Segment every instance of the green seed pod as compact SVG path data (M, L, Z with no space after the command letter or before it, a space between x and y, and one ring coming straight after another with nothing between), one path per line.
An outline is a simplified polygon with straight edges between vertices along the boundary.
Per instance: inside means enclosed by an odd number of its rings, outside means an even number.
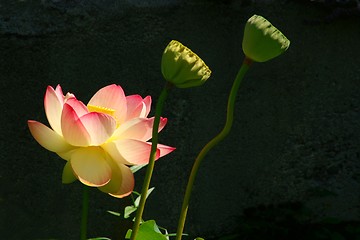
M161 69L163 75L165 79L173 84L177 87L182 88L186 88L198 86L204 84L211 74L211 71L201 58L199 57L188 48L176 40L172 40L165 49L162 56Z
M278 56L287 50L290 44L290 41L275 27L267 20L261 16L253 15L247 22L245 27L243 40L242 45L243 51L246 56L254 61L259 62L264 62L269 60Z

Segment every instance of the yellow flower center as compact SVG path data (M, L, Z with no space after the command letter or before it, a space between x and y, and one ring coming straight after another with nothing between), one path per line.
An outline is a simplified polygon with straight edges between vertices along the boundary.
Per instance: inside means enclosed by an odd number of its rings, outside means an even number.
M113 117L115 117L114 115L115 111L114 109L98 106L91 105L87 105L88 110L91 112L96 112L103 113L109 115Z
M94 112L103 113L108 115L114 118L116 122L116 128L118 128L120 124L117 117L115 115L115 109L108 108L100 106L91 105L87 105L87 107L90 112Z

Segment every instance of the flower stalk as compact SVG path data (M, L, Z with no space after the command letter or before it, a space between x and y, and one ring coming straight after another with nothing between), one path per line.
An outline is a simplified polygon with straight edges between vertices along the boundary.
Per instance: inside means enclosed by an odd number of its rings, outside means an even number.
M145 206L147 193L149 188L154 167L157 147L158 141L158 131L160 120L160 118L165 101L168 95L170 89L173 85L169 82L167 82L161 93L159 97L156 105L155 114L155 118L153 123L152 136L152 143L150 156L148 165L146 169L146 173L144 181L142 188L139 205L137 209L134 225L133 226L130 240L135 240L142 220L143 211Z
M230 131L232 126L233 120L235 102L237 93L240 85L246 73L253 62L250 58L246 57L245 58L242 65L235 79L228 98L226 122L221 132L209 142L207 143L198 155L193 165L188 181L182 206L181 213L179 218L177 232L176 236L176 240L181 240L185 223L187 213L193 185L199 168L202 161L205 156L209 151L226 137Z

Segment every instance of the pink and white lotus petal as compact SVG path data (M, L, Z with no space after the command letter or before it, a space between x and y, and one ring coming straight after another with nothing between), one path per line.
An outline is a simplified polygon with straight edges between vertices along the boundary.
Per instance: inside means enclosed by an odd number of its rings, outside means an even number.
M67 184L71 183L77 180L77 177L74 175L70 162L67 162L64 167L63 169L62 178L62 183Z
M50 86L48 86L45 94L44 101L44 106L46 115L49 123L53 130L59 134L60 135L62 135L61 126L61 115L64 102L64 96L61 89L60 85L58 85L55 90Z
M85 127L79 118L75 111L69 104L65 103L64 105L62 114L61 119L61 125L63 136L68 143L75 146L89 146L91 142L91 138Z
M126 120L129 120L135 118L145 118L149 114L151 106L151 98L152 97L148 96L143 99L140 95L129 95L131 96L126 96L127 104L127 115Z
M105 186L99 187L99 191L100 190L113 196L118 198L122 198L129 195L133 191L135 182L134 181L134 176L131 170L126 166L125 165L116 163L112 158L109 162L111 162L112 173L112 177L109 183L108 182Z
M71 163L71 167L74 173L82 183L86 185L91 186L97 187L106 185L111 179L112 175L112 170L106 159L106 153L99 147L89 147L85 148L79 148L72 154L70 162Z
M151 105L152 101L151 96L148 96L143 99L143 103L144 103L146 108L145 115L143 116L138 116L141 117L147 117L150 112L151 108Z
M64 103L64 98L65 100L64 95L62 89L60 85L61 84L58 84L55 89L55 92L58 97L62 103L63 105Z
M124 165L120 165L120 168L123 179L120 187L116 192L114 192L108 193L112 196L118 198L122 198L127 196L131 194L134 188L135 183L134 178L132 171L128 167Z
M119 124L123 123L125 120L127 111L127 107L125 95L123 90L120 86L113 84L102 88L97 92L95 94L90 100L88 104L89 105L101 107L115 110L114 115Z
M161 144L157 144L157 148L161 151L160 152L159 158L164 156L170 153L176 149L176 148L169 146Z
M41 123L36 121L30 120L28 120L28 126L32 135L39 144L46 149L53 152L59 152L68 151L74 148L73 147L65 141L63 137L48 127Z
M98 146L105 142L105 141L111 137L116 128L116 120L112 117L106 114L95 112L91 112L81 117L80 119L83 125L89 134L90 135L91 143L88 145L97 146Z
M54 152L67 161L63 169L62 183L70 183L78 179L85 185L96 187L112 196L120 198L129 195L134 187L134 177L132 171L125 165L143 165L148 164L151 147L151 143L147 142L151 137L154 118L147 118L151 107L151 96L143 98L139 94L126 97L121 87L114 84L100 89L90 100L87 107L72 94L68 92L65 97L59 84L55 89L48 87L44 98L45 111L52 129L39 122L29 120L28 125L32 135L44 148ZM155 154L155 160L173 151L175 148L159 144ZM167 122L167 118L160 118L159 131L163 129Z
M76 114L79 118L83 116L84 115L88 114L89 112L88 108L80 101L75 98L71 98L66 101L67 106L68 105L71 106L76 113Z
M114 133L111 140L130 139L134 139L142 141L148 141L152 136L152 131L154 119L154 117L152 118L136 118L126 122L119 127ZM163 129L167 122L167 118L160 118L159 128L159 132Z
M119 163L129 165L141 165L148 164L149 161L149 157L151 149L151 144L142 141L130 139L125 139L123 140L119 140L103 144L102 147L113 159ZM156 159L158 159L160 155L160 151L161 150L157 149L156 154Z
M69 151L60 152L56 152L57 155L63 159L67 161L70 161L71 157L71 156L78 147L75 147Z

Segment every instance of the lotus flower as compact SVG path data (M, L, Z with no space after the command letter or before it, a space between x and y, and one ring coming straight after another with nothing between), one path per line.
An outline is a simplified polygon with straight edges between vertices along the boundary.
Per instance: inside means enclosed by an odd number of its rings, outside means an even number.
M113 84L100 89L90 100L86 106L72 94L68 93L64 96L60 84L54 89L48 85L44 100L44 105L47 118L51 128L37 121L29 120L28 125L31 133L37 142L46 149L56 153L67 162L63 170L62 183L70 183L78 179L85 185L95 187L104 192L119 198L127 196L132 192L134 185L134 177L129 165L143 165L148 163L152 143L146 142L151 138L154 118L147 118L151 105L151 96L143 98L138 95L125 96L123 89L117 85ZM157 146L156 159L172 152L175 148L160 144ZM167 118L160 118L159 132L163 129L167 122Z

